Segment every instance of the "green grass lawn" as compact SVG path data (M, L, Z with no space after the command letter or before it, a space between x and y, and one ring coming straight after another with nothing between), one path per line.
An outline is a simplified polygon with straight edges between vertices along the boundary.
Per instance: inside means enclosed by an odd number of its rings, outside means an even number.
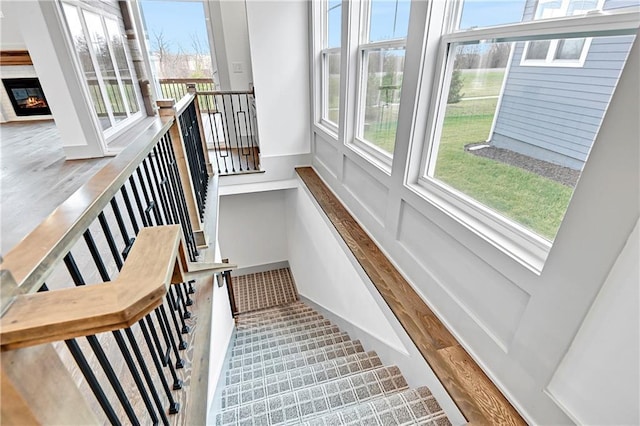
M521 224L549 240L553 240L564 216L573 190L569 187L531 172L493 160L474 155L463 150L466 144L486 141L489 135L498 98L463 100L457 103L448 105L441 137L435 171L435 178L476 200L497 212ZM490 70L483 73L463 72L464 85L462 91L466 97L492 96L499 94L504 70ZM364 138L392 154L395 142L397 118L389 116L387 121L370 123L365 129Z
M484 99L479 101L463 101L457 104L449 105L442 132L435 171L435 177L448 185L473 198L492 209L508 217L550 240L554 239L568 205L573 189L554 181L531 172L493 160L476 156L464 151L464 144L486 141L493 119L493 110ZM474 110L479 113L474 114L469 112Z
M492 96L498 96L502 85L505 69L496 69L494 70L461 70L463 85L461 92L465 98L473 97Z

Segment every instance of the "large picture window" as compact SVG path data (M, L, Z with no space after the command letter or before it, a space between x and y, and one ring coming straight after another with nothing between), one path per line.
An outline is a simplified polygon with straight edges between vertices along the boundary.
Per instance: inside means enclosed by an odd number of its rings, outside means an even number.
M598 131L637 30L638 14L635 8L620 8L611 13L584 17L566 13L573 1L554 1L552 5L564 7L563 16L545 20L527 16L524 1L520 13L522 23L514 24L518 11L505 12L502 22L494 15L490 17L492 23L483 25L479 14L468 16L475 9L462 7L461 13L450 12L451 20L440 42L437 83L433 93L421 182L426 195L468 226L533 270L540 271L566 212L570 200ZM525 59L547 58L553 49L554 60L574 60L579 54L584 56L581 68L550 68L522 66ZM596 2L580 1L585 10ZM537 14L548 2L540 0ZM461 23L474 28L470 31L461 29Z
M364 4L363 15L361 26L361 43L359 47L359 79L358 86L356 128L355 137L358 144L363 147L372 155L390 164L395 145L396 133L405 59L405 47L409 21L410 1L406 0L386 1L373 0Z
M99 11L86 7L82 4L73 4L63 3L62 7L72 42L78 58L95 112L102 129L107 137L125 126L136 118L141 117L139 92L136 84L135 73L125 46L126 40L124 32L116 17L108 16Z

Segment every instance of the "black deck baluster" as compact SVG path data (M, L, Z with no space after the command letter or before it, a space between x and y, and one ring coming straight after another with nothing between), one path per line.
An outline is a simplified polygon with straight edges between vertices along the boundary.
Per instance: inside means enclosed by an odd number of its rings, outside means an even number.
M130 220L134 230L134 234L137 235L139 231L139 227L137 223L137 218L136 220L135 215L126 187L126 182L121 188L121 193L123 197L125 203L126 209L129 215Z
M218 152L220 149L220 138L217 131L217 126L215 126L215 118L216 112L211 108L212 103L211 99L212 95L206 95L203 99L206 103L207 119L208 117L209 126L211 130L212 140L214 148L214 156L216 160L216 164L219 175L221 172L219 161ZM205 138L205 144L206 142L206 136ZM217 145L215 144L217 140Z
M225 94L221 95L224 112L223 119L224 117L224 121L227 131L227 135L229 135L230 135L229 130L229 126L227 118L227 108L225 100ZM230 155L229 155L231 162L232 168L232 172L236 173L233 157L230 138L229 139L229 136L226 139L226 144L228 148L230 151Z
M180 404L175 401L172 394L162 370L162 365L158 359L157 355L153 349L153 344L149 335L149 333L143 320L141 319L138 323L140 326L143 333L144 338L148 346L154 363L158 372L161 382L169 401L169 414L175 414L179 412Z
M138 188L135 181L133 174L129 179L136 204L144 228L150 226L150 218L143 207Z
M133 352L140 366L148 386L150 390L158 411L160 414L162 421L165 426L169 426L169 423L161 400L156 389L153 379L146 365L146 362L138 346L131 343L137 341L135 336L130 328L126 328L125 333L129 341L132 345ZM154 351L149 347L150 352Z
M158 145L162 161L161 163L165 174L168 180L168 190L171 195L171 199L177 214L178 220L182 227L184 237L190 252L197 253L190 220L187 213L183 207L184 195L179 192L178 182L180 177L175 174L174 162L171 158L171 153L167 146L170 142L166 139L162 139Z
M125 247L130 244L130 240L129 233L127 229L124 221L118 204L115 195L110 201L111 206L115 216L117 224L121 234Z
M152 419L153 424L157 424L158 418L154 410L146 390L120 331L116 329L113 334L120 349L124 357L126 363L132 375L146 407ZM102 260L99 255L98 250L88 229L84 234L91 254L101 276L104 281L110 281L110 278ZM111 231L103 213L101 212L99 218L101 218L100 223L107 239L110 247L115 245ZM118 251L112 249L111 252L118 265L118 269L122 270L122 262ZM130 345L137 348L137 341L130 341Z
M139 423L131 405L103 349L95 335L86 336L86 337L97 359L104 371L116 394L124 409L127 416L132 423L137 425ZM84 280L70 251L64 258L65 264L76 286L82 286L86 285Z
M160 187L160 182L154 174L154 180L152 180L152 173L150 170L154 171L153 166L153 162L151 158L147 157L142 163L145 170L145 174L149 183L153 199L156 200L160 200L161 211L164 218L164 222L160 224L171 224L172 222L171 218L169 215L168 209L164 195ZM146 163L148 162L152 165L150 166Z
M151 219L150 211L153 211L155 219L155 224L162 224L162 221L159 215L159 212L156 205L154 201L151 200L147 192L145 184L142 175L141 165L136 170L141 188L147 207L144 211L144 214L147 219L145 226L153 226L153 222Z
M122 269L123 263L119 252L103 211L98 216L99 222L104 233L109 247L118 269Z
M67 339L65 343L77 364L100 405L105 413L109 421L113 425L121 425L121 423L117 417L101 386L93 373L76 340L74 339Z
M182 211L184 212L183 219L186 224L186 229L193 229L188 213L188 209L186 203L184 191L179 175L179 171L177 165L175 154L171 144L167 142L166 144L169 155L172 163L176 191L182 207ZM194 249L189 251L189 255L190 261L195 261L198 253L196 249L194 243L193 248Z
M121 424L102 388L94 374L76 340L77 339L67 339L65 343L81 371L98 402L105 413L109 421L113 425L119 425ZM45 292L50 290L44 282L37 292Z
M185 318L179 303L178 303L173 295L173 286L171 286L167 292L167 298L172 311L178 313L178 319L179 317L182 324L182 329L178 324L178 322L175 315L173 315L173 319L178 333L187 334L189 331L189 327L184 320Z
M173 379L173 384L172 386L173 390L177 390L181 389L183 384L182 380L178 377L176 372L171 362L170 353L170 348L167 348L166 356L167 364L169 368L171 375ZM145 318L153 339L153 340L158 347L161 347L161 343L155 328L151 315L147 315ZM184 367L184 362L182 359L178 358L180 364ZM158 310L156 307L156 317L158 317ZM161 361L165 357L164 353L161 357Z
M180 327L177 320L174 315L172 315L173 321L175 328L175 336L172 331L165 308L164 304L161 304L158 308L159 315L162 319L164 326L166 329L168 339L166 340L170 343L176 354L177 361L176 365L183 364L183 361L178 354L176 347L182 350L187 348L187 343L183 340L182 335L180 331ZM176 336L178 337L179 341L178 345L175 344L175 337ZM167 303L169 297L167 293ZM171 306L168 307L171 309ZM163 331L164 334L164 328Z

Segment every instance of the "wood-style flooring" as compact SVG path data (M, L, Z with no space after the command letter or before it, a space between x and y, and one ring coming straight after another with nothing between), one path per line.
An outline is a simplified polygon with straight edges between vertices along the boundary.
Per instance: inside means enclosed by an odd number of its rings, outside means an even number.
M3 123L0 127L0 253L5 254L50 214L58 206L107 163L112 158L106 158L83 160L66 160L59 133L53 120L21 123Z
M456 340L384 254L325 184L312 168L308 167L296 168L298 174L354 255L432 369L470 424L495 425L520 425L527 424L466 351Z

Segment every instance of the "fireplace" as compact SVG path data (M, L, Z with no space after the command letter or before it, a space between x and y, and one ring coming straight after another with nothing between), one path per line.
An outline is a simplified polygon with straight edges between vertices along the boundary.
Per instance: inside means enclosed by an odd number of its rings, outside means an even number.
M38 78L11 78L9 79L1 79L17 116L50 115L51 113Z

